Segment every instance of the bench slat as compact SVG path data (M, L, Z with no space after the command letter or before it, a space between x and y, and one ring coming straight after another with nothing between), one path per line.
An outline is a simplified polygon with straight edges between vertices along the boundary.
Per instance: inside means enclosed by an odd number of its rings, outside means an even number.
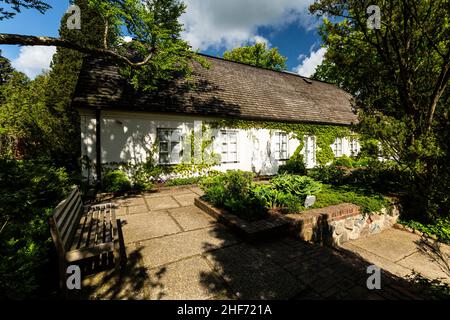
M112 225L111 221L112 211L111 209L106 209L106 218L105 223L106 221L105 228L106 226L105 233L105 242L111 242L112 240L112 230L111 232Z
M91 232L88 238L88 242L86 243L86 247L95 246L96 244L98 229L99 219L100 213L100 209L96 208L93 212L92 216L91 225Z
M67 220L67 221L60 230L61 230L61 234L64 246L68 250L72 242L74 233L75 232L80 220L82 212L82 202L78 202L72 209L72 212Z
M113 241L108 243L104 243L90 247L86 247L71 251L66 252L66 253L65 257L68 262L76 261L96 256L106 252L110 252L114 251L114 245Z
M96 237L96 243L97 245L101 243L105 242L105 226L106 228L105 222L106 210L100 210L99 223L98 221L99 226Z
M89 210L86 214L86 221L83 230L82 234L80 237L78 248L81 248L87 246L89 239L91 231L92 225L92 219L93 211Z
M57 222L60 220L61 220L61 216L65 213L65 210L67 207L76 197L78 193L78 189L75 187L69 194L67 198L60 202L56 208L55 209L53 213L54 220Z
M77 228L71 245L70 250L74 250L79 248L81 243L82 238L85 228L88 228L87 221L88 223L88 218L89 214L88 213L84 213L81 218L81 220Z

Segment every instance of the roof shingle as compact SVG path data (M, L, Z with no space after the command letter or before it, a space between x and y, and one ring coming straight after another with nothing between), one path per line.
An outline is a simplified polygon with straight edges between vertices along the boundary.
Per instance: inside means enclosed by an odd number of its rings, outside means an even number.
M304 78L294 74L263 69L204 55L211 68L204 68L194 61L192 79L188 80L180 78L151 93L136 93L119 74L117 67L100 58L89 58L85 59L79 78L73 102L76 108L97 108L144 111L161 113L188 114L227 118L236 118L253 120L321 123L347 125L357 122L357 116L352 110L351 95L331 84Z

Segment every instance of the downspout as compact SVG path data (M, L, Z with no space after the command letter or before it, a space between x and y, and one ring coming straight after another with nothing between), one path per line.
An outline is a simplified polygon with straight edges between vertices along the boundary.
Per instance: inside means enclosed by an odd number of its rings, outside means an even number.
M96 170L96 180L97 178L96 184L97 190L101 190L102 180L102 165L101 160L102 162L101 151L101 108L97 107L95 115L96 117Z

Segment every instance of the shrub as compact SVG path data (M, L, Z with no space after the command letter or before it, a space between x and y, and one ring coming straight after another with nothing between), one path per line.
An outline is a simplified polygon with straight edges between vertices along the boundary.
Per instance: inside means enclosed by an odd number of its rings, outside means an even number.
M288 160L287 159L286 164L282 165L279 166L278 173L281 174L287 173L292 174L306 175L307 171L304 162L302 153L296 151L292 157Z
M309 170L308 175L308 176L317 181L328 184L339 185L343 183L343 181L346 171L333 165L329 165L331 166L325 166Z
M126 174L122 171L118 170L111 170L113 171L109 171L104 175L102 183L103 183L103 187L104 191L109 192L125 192L131 190L131 183L129 179Z
M0 299L8 298L17 299L31 298L48 294L50 280L48 260L50 250L52 246L48 224L48 218L51 214L53 209L67 194L70 188L69 179L64 169L53 167L45 163L24 161L12 161L0 160L0 275Z
M399 221L401 223L414 229L416 229L428 235L435 235L440 241L450 245L450 218L439 218L435 223L424 224L420 222L412 220L406 221L403 220Z
M218 174L213 176L209 176L202 179L199 185L205 193L206 199L216 206L222 207L243 218L251 220L256 220L264 217L268 214L263 200L255 196L253 191L255 186L253 182L254 173L237 170L231 170L224 173Z
M253 191L255 197L258 198L265 207L274 209L279 207L283 213L296 213L300 212L303 208L302 204L302 199L292 194L285 193L274 188L274 186L270 185L261 184L256 186Z
M275 189L284 193L293 195L297 197L303 201L309 195L313 195L318 193L321 189L321 183L318 182L307 176L302 176L283 174L271 179L272 184Z
M336 166L341 166L350 168L353 167L354 160L349 157L345 155L344 155L340 157L335 159L333 163Z

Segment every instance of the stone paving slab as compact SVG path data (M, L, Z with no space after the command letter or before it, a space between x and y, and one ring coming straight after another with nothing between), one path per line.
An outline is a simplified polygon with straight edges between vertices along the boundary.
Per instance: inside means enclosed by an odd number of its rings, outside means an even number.
M343 248L356 253L368 261L392 273L403 277L412 273L413 270L430 279L440 278L444 282L450 283L450 262L448 254L450 247L443 244L439 244L440 250L443 254L439 257L432 253L429 247L424 244L423 240L419 235L396 229L390 229L371 237L350 242L343 245Z
M193 203L195 198L199 196L197 194L190 192L192 193L181 194L173 195L173 197L182 207L191 206Z
M151 198L146 198L146 202L149 209L153 211L168 209L177 208L181 206L175 201L175 199L171 196L165 196L161 197Z
M438 261L433 257L429 255L425 254L421 252L417 252L407 257L398 262L398 264L411 270L418 272L427 277L431 279L439 279L444 282L450 284L450 273L448 269L446 270L445 266L443 265L442 261ZM448 265L450 261L447 261L447 267Z
M404 277L410 274L411 270L401 265L384 258L364 249L349 242L344 245L345 248L360 255L363 258L371 262L381 268L388 270L398 276Z
M298 281L287 272L280 267L269 260L260 252L254 248L246 244L241 244L233 246L207 253L206 256L217 272L221 274L236 296L241 299L288 299L293 297L305 288L303 284Z
M204 194L204 192L200 189L202 188L196 187L190 187L189 189L195 193L200 196L203 196Z
M173 262L224 246L231 245L239 241L223 227L215 226L214 227L186 232L141 242L139 245L143 258L144 265L151 268L167 264Z
M122 197L118 198L114 200L113 199L113 203L118 204L116 205L128 207L133 206L145 205L144 199L143 197L139 195L140 196L136 196Z
M130 215L145 213L149 212L148 211L148 209L147 205L143 204L143 205L130 206L127 208L128 210L127 214Z
M148 271L149 277L153 284L149 291L149 299L156 300L204 300L213 298L218 295L226 295L226 290L223 282L216 275L203 257L196 256L191 258L170 264L163 267L155 268Z
M421 238L416 235L394 229L388 229L381 233L365 238L352 241L351 244L355 246L360 247L370 252L389 260L393 262L399 261L405 257L410 255L417 251L417 246L415 241ZM345 244L343 246L345 249Z
M149 212L121 217L121 223L125 243L129 243L146 240L167 235L178 233L182 231L171 217L167 211L158 211L149 213Z
M184 230L184 231L188 231L211 226L217 224L216 220L206 214L195 206L189 206L185 207L174 209L167 210L171 213L170 214Z
M162 189L155 192L148 192L143 195L146 199L149 198L157 198L174 195L184 194L188 194L194 192L188 187L173 187L175 188L166 189Z

